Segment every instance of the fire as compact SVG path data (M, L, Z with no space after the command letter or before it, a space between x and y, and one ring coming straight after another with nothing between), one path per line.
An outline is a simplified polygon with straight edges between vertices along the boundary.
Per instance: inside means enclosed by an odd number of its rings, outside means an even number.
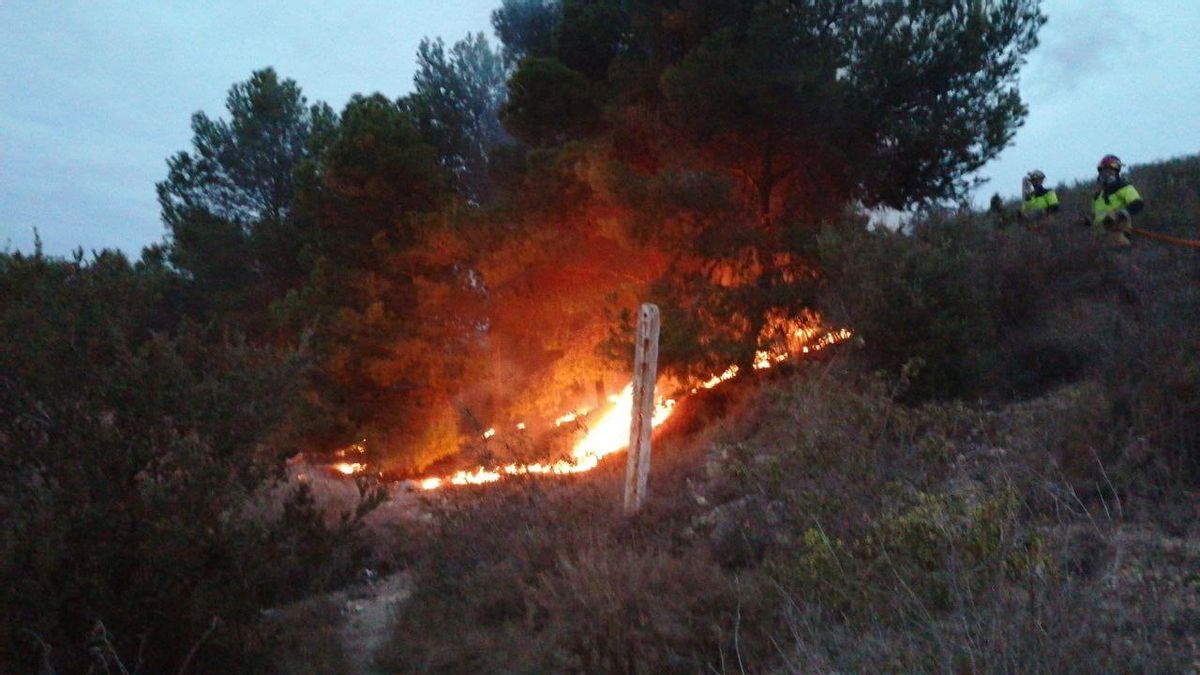
M564 424L572 422L579 418L582 415L587 413L589 411L585 410L581 412L570 412L561 416L554 421L555 426L560 426Z
M347 458L357 455L361 459L367 450L366 439L361 440L334 452L334 456L342 460L328 467L346 476L351 476L362 472L366 470L367 466L364 461L351 461Z
M491 468L480 467L473 470L461 470L445 478L429 478L418 481L417 485L426 491L449 485L474 485L493 482L505 476L518 475L563 475L584 472L595 468L603 457L627 447L633 402L631 382L619 394L609 398L616 404L592 425L585 436L573 448L570 457L551 463L517 464L513 463ZM658 426L669 417L675 404L674 399L659 399L656 404L651 425Z
M696 393L701 389L710 389L738 375L739 369L737 365L732 365L722 373L714 376L702 383L691 389L691 393Z
M564 475L589 471L597 466L602 458L626 448L628 444L633 407L632 386L631 382L617 395L609 397L615 405L588 428L586 435L573 447L570 457L551 463L518 464L514 463L491 468L481 467L471 470L463 470L445 478L433 477L417 481L416 485L424 490L433 490L449 485L475 485L499 481L503 476L522 475ZM813 341L819 330L809 327L796 328L793 337L804 344L800 351L805 354L817 351L851 337L852 333L844 329L828 332ZM659 398L656 402L651 427L657 427L669 418L675 405L674 399ZM701 389L710 389L737 376L739 368L735 364L720 374L712 377L691 389L694 394ZM787 351L775 354L759 351L752 366L756 369L768 368L790 357ZM557 426L577 420L588 411L566 413L554 421ZM491 438L495 432L489 428L484 434L484 438Z

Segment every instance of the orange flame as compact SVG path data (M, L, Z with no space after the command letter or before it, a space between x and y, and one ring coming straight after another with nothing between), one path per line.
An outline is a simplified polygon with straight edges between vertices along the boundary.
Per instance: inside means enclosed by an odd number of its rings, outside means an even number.
M555 426L559 426L574 421L582 415L587 414L588 410L585 410L581 412L577 412L573 411L561 416L554 421Z
M343 448L339 449L334 453L335 457L344 460L339 462L329 465L330 468L344 475L349 476L365 471L367 467L366 463L361 462L346 461L347 455L362 455L366 453L366 438Z
M631 382L619 394L610 398L617 404L595 422L585 436L573 448L570 457L551 463L518 464L513 463L491 468L479 467L473 470L462 470L444 478L429 478L418 481L417 485L426 491L449 485L474 485L493 482L507 475L563 475L584 472L595 468L603 457L627 447L633 402ZM673 399L658 399L651 424L657 426L667 419L671 413L675 403Z
M462 470L443 478L436 477L419 480L415 484L423 490L433 490L449 485L476 485L498 481L505 476L518 475L564 475L589 471L597 466L602 458L627 447L632 416L632 382L617 395L608 397L616 404L591 426L584 437L573 448L569 458L550 463L519 464L513 463L492 468L481 467L471 470ZM852 333L845 329L828 332L813 342L819 330L809 327L795 329L795 337L805 343L801 350L805 354L817 351L851 337ZM735 364L720 374L712 377L691 389L694 394L701 389L710 389L737 376L739 369ZM672 414L675 400L659 398L656 403L651 426L656 428ZM766 369L788 358L789 354L785 352L775 354L759 351L753 365L755 369ZM586 411L567 413L555 420L557 426L573 421L586 414ZM489 439L495 432L490 428L483 436Z

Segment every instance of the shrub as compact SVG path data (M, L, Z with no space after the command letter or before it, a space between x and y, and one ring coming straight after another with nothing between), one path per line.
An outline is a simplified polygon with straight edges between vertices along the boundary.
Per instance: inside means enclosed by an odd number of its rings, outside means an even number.
M755 628L776 631L780 672L1103 672L1125 669L1166 672L1185 668L1192 603L1173 600L1187 586L1189 564L1174 543L1148 531L1131 544L1123 518L1133 497L1098 455L1122 445L1108 420L1103 382L1067 387L1042 398L999 407L949 402L912 407L898 402L894 385L877 378L856 379L835 362L762 392L746 410L755 411L726 429L716 448L723 462L705 496L733 504L751 494L778 515L765 567L740 574L768 574L781 588L779 626L766 619Z
M762 625L764 608L751 582L741 590L700 547L674 545L668 514L679 495L659 493L643 517L627 520L618 516L618 478L603 469L600 480L540 488L535 485L494 486L470 498L458 493L441 515L442 530L424 545L412 600L399 610L391 644L378 665L402 672L555 672L692 673L734 657L739 604L750 625ZM747 633L739 637L746 652L770 649Z
M985 230L976 226L955 227L932 224L921 227L915 237L889 231L825 233L820 246L830 283L824 295L822 311L833 324L852 326L870 363L897 374L904 363L921 362L921 374L913 383L911 394L923 397L937 396L945 398L971 393L974 384L986 368L986 346L995 342L999 328L986 310L990 305L986 287L974 282L975 252L985 239Z
M307 364L303 351L255 346L223 329L180 321L170 305L172 274L147 264L130 265L121 255L104 253L91 262L0 255L0 331L8 337L0 351L0 499L5 535L0 542L0 575L14 581L0 589L0 667L15 671L36 661L45 644L53 648L53 666L81 672L93 658L82 645L99 620L114 653L155 673L176 669L202 634L208 636L198 658L212 668L253 668L252 644L242 638L265 605L317 588L328 565L345 564L340 551L353 551L346 529L326 528L303 493L294 494L281 518L263 521L246 517L244 505L260 487L279 474L283 458L297 449L285 429L301 408L298 395Z

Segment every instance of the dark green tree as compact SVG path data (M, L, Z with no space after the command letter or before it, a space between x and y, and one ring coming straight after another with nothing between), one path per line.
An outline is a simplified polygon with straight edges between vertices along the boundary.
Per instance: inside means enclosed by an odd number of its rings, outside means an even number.
M492 12L492 24L496 33L503 45L503 53L506 63L512 66L527 57L549 57L553 55L553 33L561 19L561 4L556 0L503 0L501 7Z
M439 436L442 449L454 445L455 422L449 402L472 354L467 345L475 327L460 314L470 312L469 267L446 251L460 252L451 226L457 200L436 149L424 141L407 106L378 94L353 97L340 116L341 123L318 161L303 168L297 203L297 218L314 224L308 255L313 270L305 285L274 306L276 315L296 333L310 327L321 363L314 393L326 415L313 433L331 445L365 437L372 448L393 456L399 466L424 450L431 434Z
M401 245L411 245L416 239L416 229L410 217L412 213L434 210L447 203L449 196L447 175L439 166L437 150L423 140L409 110L378 93L370 96L356 95L344 107L338 127L329 137L318 161L307 164L299 176L297 219L313 224L311 256L339 263L346 272L371 266L370 250L379 237Z
M415 92L405 101L425 139L437 149L443 166L448 170L458 191L470 202L480 204L490 201L492 189L489 173L489 161L494 149L510 140L499 122L498 113L506 95L506 73L501 57L492 50L481 32L458 42L447 52L442 40L423 40L418 49L417 73L414 77Z
M557 57L564 65L583 74L593 81L603 81L607 79L609 67L613 60L626 46L625 41L630 33L629 16L622 3L612 2L594 2L590 0L568 0L562 4L562 19L555 31L554 47Z
M555 59L528 58L509 81L509 97L501 113L501 117L509 131L520 140L532 146L554 145L585 136L597 130L600 114L600 98L594 86L582 74L565 66Z
M799 214L812 222L850 202L901 209L932 202L959 200L972 185L967 177L1007 144L1026 113L1016 89L1016 75L1025 55L1036 45L1036 33L1043 21L1035 0L955 3L900 0L862 5L827 2L759 2L745 21L720 26L663 71L661 90L668 127L679 132L708 168L721 171L740 183L765 220L779 214Z
M117 252L103 251L88 260L80 253L71 260L0 253L0 452L0 506L5 534L0 539L0 610L0 671L35 672L40 642L52 646L48 662L61 673L99 669L86 640L99 618L108 628L114 648L130 667L152 672L174 672L215 615L223 620L194 665L203 670L266 670L266 664L252 660L254 647L238 638L259 620L261 609L313 589L331 569L332 548L318 516L284 523L265 516L247 518L249 501L297 449L296 425L307 358L301 350L256 346L224 327L195 323L180 315L172 298L181 279L153 250L135 264Z
M659 283L663 302L688 309L691 324L708 326L707 331L689 331L695 347L738 344L727 356L746 362L773 317L803 309L821 275L813 239L822 226L859 221L855 214L865 207L913 208L959 200L973 184L971 174L1006 146L1026 113L1017 90L1017 74L1044 20L1036 0L887 0L871 3L795 0L730 3L717 0L670 4L602 0L563 3L562 21L554 33L554 59L524 61L510 82L511 98L503 118L514 134L546 146L585 138L596 151L634 169L625 184L633 213L657 213L657 221L636 223L641 232L673 255L672 271ZM587 92L596 104L577 105Z
M960 202L976 182L971 175L1009 144L1028 111L1019 94L1017 76L1027 54L1037 45L1037 33L1045 21L1038 0L962 0L948 3L925 0L892 0L860 9L844 27L851 36L851 58L842 76L851 91L851 105L861 110L868 152L855 173L857 190L851 195L866 204L903 208L937 202Z
M259 310L303 278L304 270L300 254L306 238L292 212L296 189L295 168L318 153L317 145L337 122L334 114L325 104L308 105L297 84L268 68L254 72L248 80L231 87L226 102L228 119L212 119L202 111L192 117L192 152L181 152L168 159L168 177L156 185L163 220L169 233L166 249L170 262L196 282L196 295L218 310Z

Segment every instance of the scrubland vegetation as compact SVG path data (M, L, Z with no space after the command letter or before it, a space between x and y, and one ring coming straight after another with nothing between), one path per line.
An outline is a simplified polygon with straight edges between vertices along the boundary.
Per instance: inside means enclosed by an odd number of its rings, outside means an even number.
M632 521L619 516L622 463L567 485L515 484L456 495L438 504L438 526L416 558L415 597L401 608L382 670L400 672L791 672L1188 672L1198 666L1200 538L1195 522L1200 474L1200 371L1192 353L1200 340L1200 257L1141 239L1133 251L1113 253L1064 220L998 230L986 215L963 214L916 223L908 233L875 232L822 238L822 257L832 271L823 311L855 327L857 339L827 354L751 381L735 381L687 400L656 440L650 504ZM1184 223L1188 216L1173 205L1195 198L1188 183L1161 184L1154 176L1199 167L1190 159L1135 173L1159 211L1145 220Z
M632 520L619 515L623 457L573 479L530 479L430 493L367 530L361 520L380 497L347 486L337 508L323 507L303 485L266 512L251 505L295 445L298 388L308 355L263 349L194 324L164 336L172 309L156 302L173 282L161 269L108 254L89 262L4 254L5 446L4 636L13 664L49 660L64 671L101 660L177 663L204 636L194 668L331 672L347 667L330 608L264 621L263 610L359 581L363 570L411 572L412 590L376 657L381 672L1187 672L1197 657L1200 468L1199 261L1194 251L1139 239L1131 251L1113 252L1065 219L997 227L994 215L964 213L918 220L903 232L825 231L820 256L830 273L819 307L832 324L853 326L856 338L823 353L686 399L656 439L650 503ZM1152 206L1138 226L1184 232L1196 183L1157 176L1200 175L1200 160L1190 159L1136 169L1133 175ZM247 431L284 429L265 439Z
M356 95L340 110L305 100L297 84L266 68L230 88L225 119L194 115L192 148L170 158L158 192L167 237L134 259L120 252L0 252L0 671L22 673L484 673L1185 672L1198 670L1200 627L1200 258L1196 250L1136 238L1132 250L1112 251L1071 220L1088 203L1088 185L1062 186L1063 214L1031 226L1004 215L949 208L970 195L970 176L1006 146L1025 115L1016 76L1044 20L1036 1L722 4L505 0L492 19L503 44L495 52L483 37L423 43L412 95ZM607 394L629 368L629 312L644 300L662 307L661 374L684 387L739 364L742 376L683 400L656 438L648 504L632 519L620 515L623 456L581 475L420 492L402 479L465 462L552 459L573 442L552 420ZM1148 205L1137 226L1195 240L1200 219L1200 158L1190 156L1129 171ZM753 374L754 354L804 318L854 333L838 345ZM868 228L866 213L884 206L914 215L900 231ZM370 470L352 479L325 469L341 448ZM529 431L482 442L484 428L522 421Z

